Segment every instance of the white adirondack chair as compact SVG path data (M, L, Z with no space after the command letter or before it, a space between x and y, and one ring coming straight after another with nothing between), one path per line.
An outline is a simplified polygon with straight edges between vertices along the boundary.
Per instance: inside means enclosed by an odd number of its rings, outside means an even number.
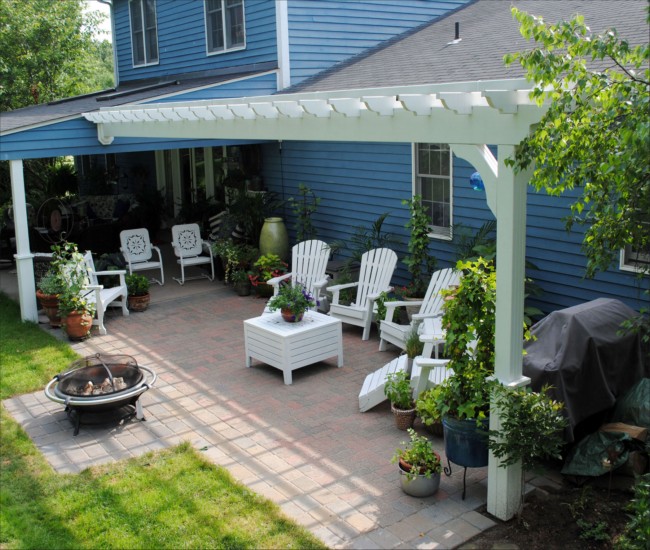
M368 374L365 379L358 397L360 412L365 412L386 400L387 398L384 391L387 375L407 370L408 360L407 355L401 355L374 372Z
M345 323L363 327L362 340L368 340L375 307L375 302L381 292L391 292L390 282L397 262L397 256L394 251L386 248L377 248L364 253L361 260L358 282L330 286L327 290L333 295L329 314ZM349 305L344 305L339 303L340 290L356 287L357 291L355 302Z
M182 286L186 281L204 278L214 281L214 260L211 246L201 238L199 226L195 223L176 225L172 227L172 244L178 263L181 267L181 278L173 278ZM185 268L191 266L204 265L209 263L211 267L211 276L207 274L191 277L185 277ZM202 255L203 250L208 252L208 256Z
M459 284L461 273L451 268L445 268L433 273L423 301L389 301L385 303L386 309L386 318L380 321L380 340L379 351L386 351L388 342L402 349L405 349L405 343L412 329L422 333L422 321L441 316L443 312L442 308L444 301L440 291ZM392 321L395 308L402 306L416 306L421 305L418 313L413 314L411 325L400 325ZM437 355L437 344L445 340L438 338L435 346ZM425 356L430 356L431 350L430 348Z
M413 362L411 374L410 385L413 391L413 397L416 401L420 393L433 386L440 384L446 379L454 374L453 369L448 367L449 359L430 358L429 356L421 356L415 358ZM474 355L478 344L476 339L468 343L466 354ZM425 342L425 348L428 337L427 334L422 334L419 339ZM427 324L425 320L425 329ZM434 335L434 339L438 336Z
M120 249L127 263L130 274L137 271L160 269L160 280L154 278L150 279L162 286L164 283L164 273L161 253L160 248L151 244L147 228L137 228L139 229L124 230L120 232L120 237L121 245ZM152 260L153 255L153 251L156 251L158 260Z
M298 243L292 247L292 257L291 272L268 280L267 283L274 287L274 295L278 295L280 284L284 281L290 278L292 285L300 284L313 296L315 300L320 300L323 289L326 285L329 277L326 273L327 263L330 256L331 250L328 244L319 240L309 240Z
M129 315L127 304L127 287L125 281L126 270L96 271L92 255L90 251L84 252L84 260L90 284L84 287L83 293L86 298L95 304L96 310L96 317L91 324L98 326L99 334L104 336L107 332L104 323L104 315L108 307L121 307L123 316ZM119 285L111 288L105 288L100 283L98 278L104 276L119 277Z

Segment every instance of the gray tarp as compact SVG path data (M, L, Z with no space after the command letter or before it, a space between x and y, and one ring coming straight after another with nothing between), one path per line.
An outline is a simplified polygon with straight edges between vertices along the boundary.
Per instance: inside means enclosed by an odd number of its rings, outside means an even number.
M530 377L532 390L538 391L545 383L552 386L551 394L554 399L564 402L569 423L564 435L567 442L574 441L574 429L578 423L597 413L608 410L638 381L650 374L650 365L644 365L641 337L636 334L620 334L622 322L639 314L618 300L601 298L584 304L553 312L533 326L531 330L536 339L526 342L523 369L524 375Z

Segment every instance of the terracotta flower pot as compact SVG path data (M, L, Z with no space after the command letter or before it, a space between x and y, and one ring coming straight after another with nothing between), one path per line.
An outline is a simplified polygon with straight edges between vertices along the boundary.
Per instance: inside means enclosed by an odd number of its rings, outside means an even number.
M303 319L304 313L304 311L298 314L297 315L291 312L291 310L287 309L282 309L281 311L281 315L284 321L292 323L299 322Z
M61 326L61 319L59 311L59 300L58 295L51 295L42 293L39 289L36 292L36 296L43 308L49 320L50 327L57 328Z
M128 307L129 311L140 312L144 311L148 308L150 301L150 294L149 293L142 295L130 295L127 297Z
M85 311L81 312L74 311L62 318L62 326L69 339L74 341L83 340L89 337L92 324L93 317Z

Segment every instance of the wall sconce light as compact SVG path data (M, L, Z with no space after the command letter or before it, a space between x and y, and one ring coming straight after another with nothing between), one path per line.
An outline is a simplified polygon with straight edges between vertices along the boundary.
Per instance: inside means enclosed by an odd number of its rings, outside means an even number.
M479 173L480 172L474 172L470 177L470 184L475 191L483 191L485 190L484 183Z

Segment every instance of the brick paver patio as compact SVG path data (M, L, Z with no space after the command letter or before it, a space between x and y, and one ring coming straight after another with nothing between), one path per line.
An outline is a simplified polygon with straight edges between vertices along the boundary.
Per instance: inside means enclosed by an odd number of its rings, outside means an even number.
M395 357L398 351L379 352L376 328L368 342L361 341L361 329L343 325L344 367L337 368L335 358L294 371L292 386L284 385L281 371L255 361L251 369L245 368L243 320L262 314L263 301L254 297L239 297L221 282L193 281L181 287L169 278L164 287L152 286L152 303L148 311L123 317L116 311L108 314L106 336L97 335L72 347L80 354L122 353L134 356L141 365L152 367L159 377L154 387L140 397L147 420L107 425L83 425L77 437L61 405L49 401L42 391L5 400L4 405L23 427L57 472L78 472L88 466L138 455L188 441L214 463L227 468L236 479L277 503L287 515L307 528L332 548L449 548L459 545L494 523L474 510L486 503L486 468L467 470L467 498L461 501L462 469L455 466L451 477L443 476L438 494L423 500L405 495L399 487L397 467L389 462L396 447L407 439L407 434L396 429L387 402L364 414L358 411L358 394L365 376ZM444 456L443 439L430 436L437 450ZM44 329L63 339L58 329Z

